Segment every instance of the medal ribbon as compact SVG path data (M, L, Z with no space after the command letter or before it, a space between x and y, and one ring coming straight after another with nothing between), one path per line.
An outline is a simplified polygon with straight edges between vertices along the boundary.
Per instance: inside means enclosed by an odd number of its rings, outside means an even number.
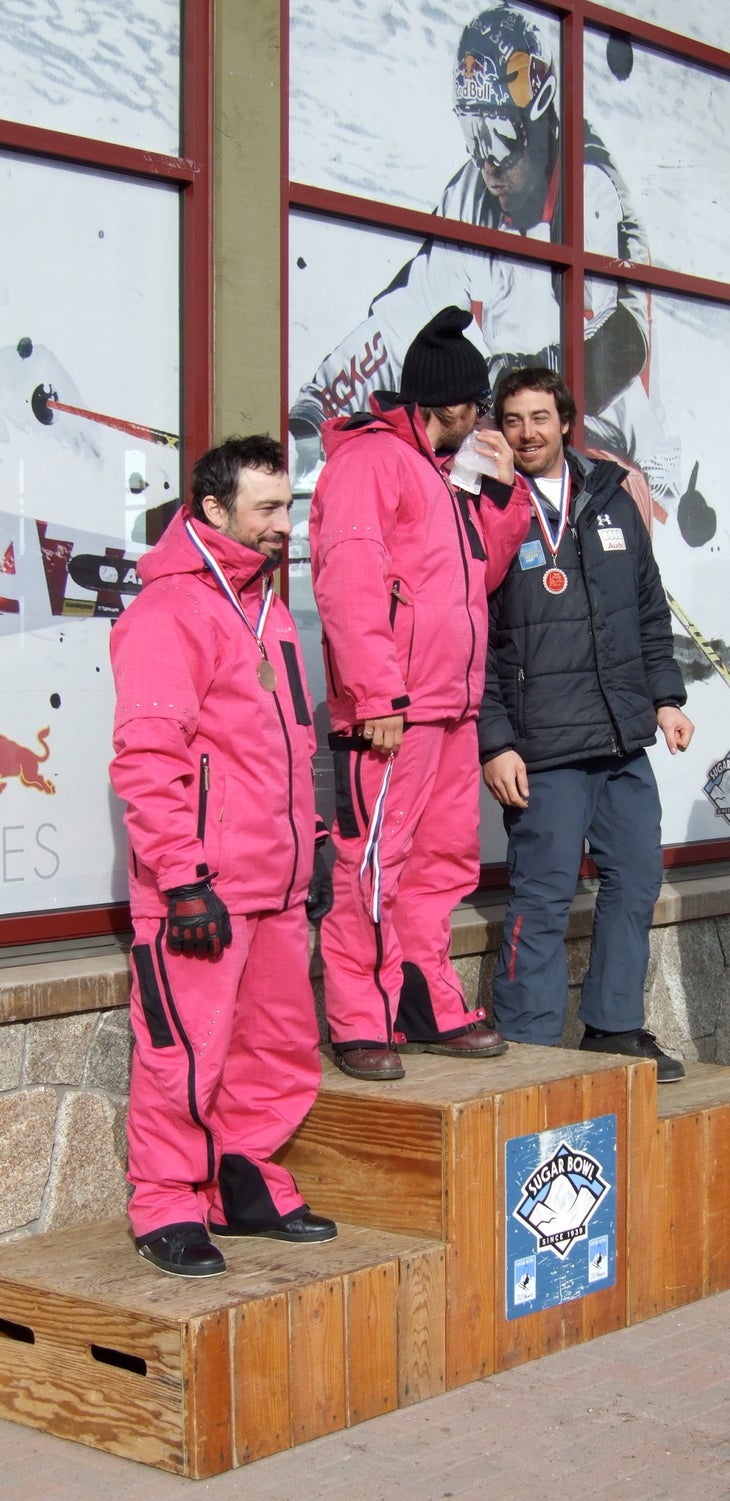
M262 638L270 610L273 604L274 591L271 577L266 581L262 602L256 627L252 626L234 590L221 567L193 526L191 520L186 520L185 527L191 540L202 556L208 568L213 574L220 588L240 615L250 633L253 635L263 659L267 660Z
M541 497L536 487L530 478L526 476L530 488L536 519L555 566L557 561L557 555L568 521L571 486L570 475L567 463L565 460L563 464L560 500L557 525L554 533L544 507L544 497Z
M368 826L364 851L359 874L361 887L369 865L371 869L371 891L369 905L370 916L375 924L380 924L381 881L380 844L385 807L385 800L392 772L394 757L391 752Z

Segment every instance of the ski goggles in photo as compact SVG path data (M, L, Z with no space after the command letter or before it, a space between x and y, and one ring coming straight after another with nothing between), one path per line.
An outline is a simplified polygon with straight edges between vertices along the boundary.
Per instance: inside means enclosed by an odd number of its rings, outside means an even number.
M458 118L465 140L468 154L478 167L488 164L498 168L508 165L522 155L526 147L526 132L522 120L500 113L488 113L483 111L457 112Z

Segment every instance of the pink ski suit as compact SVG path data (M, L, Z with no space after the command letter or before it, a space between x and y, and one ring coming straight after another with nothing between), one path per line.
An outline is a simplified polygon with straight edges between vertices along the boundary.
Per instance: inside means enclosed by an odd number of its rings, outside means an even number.
M487 634L487 592L499 584L529 525L529 490L519 477L504 509L483 496L480 503L449 485L446 458L435 457L418 407L384 407L371 396L372 417L333 420L322 428L327 461L313 497L310 525L313 585L321 617L335 768L336 801L334 906L321 928L327 1015L334 1044L350 1048L447 1039L462 1034L481 1013L468 1013L461 985L449 958L451 911L478 883L479 772L475 720L483 690ZM403 712L407 728L397 754L387 762L357 733L364 720Z
M130 1214L135 1236L185 1221L240 1222L255 1230L302 1211L302 1197L288 1172L270 1161L311 1108L319 1083L318 1029L309 977L308 927L304 904L312 872L315 822L311 761L315 741L295 624L278 596L274 596L262 641L278 682L267 692L255 673L262 656L255 638L222 590L184 527L191 513L184 509L138 566L145 587L112 630L111 653L117 692L111 783L124 802L129 842L129 881L133 923L131 1016L135 1039L128 1123ZM174 953L165 946L166 891L208 876L232 917L233 941L216 960ZM254 629L258 621L269 562L261 555L197 520L192 524L226 575Z

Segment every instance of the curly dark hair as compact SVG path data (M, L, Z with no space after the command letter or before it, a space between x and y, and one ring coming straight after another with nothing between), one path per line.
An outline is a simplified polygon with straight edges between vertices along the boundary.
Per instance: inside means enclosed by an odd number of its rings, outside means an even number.
M206 521L202 503L205 496L212 495L227 512L232 511L238 489L241 470L249 468L275 474L286 473L285 451L282 444L268 435L252 435L247 437L231 436L217 446L208 450L196 462L191 475L191 509L196 519Z
M553 395L561 424L568 423L567 442L571 442L573 430L577 417L576 403L571 392L563 378L559 373L543 366L526 366L514 369L500 379L495 392L494 405L495 418L498 428L502 429L505 399L516 395L523 389L544 391Z

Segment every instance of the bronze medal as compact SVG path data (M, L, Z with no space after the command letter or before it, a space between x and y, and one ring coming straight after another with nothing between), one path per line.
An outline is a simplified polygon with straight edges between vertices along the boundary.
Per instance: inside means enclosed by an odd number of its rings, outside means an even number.
M542 579L543 585L547 591L553 594L562 594L567 589L568 583L568 578L566 573L560 568L553 566L544 573Z
M277 678L276 673L272 665L268 659L262 657L257 666L256 672L259 681L263 689L268 692L274 692L277 686Z

